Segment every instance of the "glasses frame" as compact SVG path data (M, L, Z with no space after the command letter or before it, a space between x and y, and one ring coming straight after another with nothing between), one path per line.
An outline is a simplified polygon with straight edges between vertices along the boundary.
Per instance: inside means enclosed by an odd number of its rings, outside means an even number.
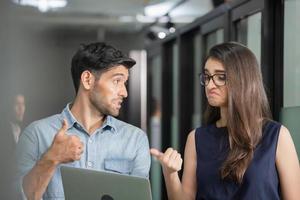
M215 85L218 86L225 86L227 81L227 78L226 73L218 73L210 75L205 73L199 73L200 83L201 85L206 86L210 83L211 79ZM217 84L215 80L214 81L214 77L217 75L225 75L225 79L224 84ZM205 76L208 76L208 80L209 79L206 85L205 80L203 83L202 80L204 78L201 78Z

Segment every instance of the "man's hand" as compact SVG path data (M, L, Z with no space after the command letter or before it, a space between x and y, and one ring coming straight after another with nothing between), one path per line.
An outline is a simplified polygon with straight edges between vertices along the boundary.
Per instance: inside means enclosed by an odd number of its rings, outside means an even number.
M183 160L182 159L180 154L175 150L171 148L169 148L163 153L156 149L153 148L149 150L151 154L158 159L161 164L163 169L166 173L171 174L175 172L177 172L181 170Z
M81 142L79 137L74 135L68 135L66 134L68 126L67 122L64 118L63 122L62 127L55 136L51 146L45 155L46 158L54 162L56 165L60 163L65 163L72 162L76 160L80 160L81 155L83 152L83 143Z
M79 160L83 151L83 144L77 136L71 135L66 134L68 126L66 120L64 120L61 129L57 133L54 138L52 144L48 150L43 156L35 165L30 171L29 173L25 175L22 186L27 199L34 200L41 199L55 171L58 164L63 163L71 162L77 160Z

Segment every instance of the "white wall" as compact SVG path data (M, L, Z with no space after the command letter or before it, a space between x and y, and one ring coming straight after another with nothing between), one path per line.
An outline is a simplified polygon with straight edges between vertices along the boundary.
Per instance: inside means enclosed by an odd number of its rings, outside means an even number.
M1 63L1 82L5 83L2 90L16 91L20 91L24 93L27 105L25 117L25 121L27 124L35 120L57 113L61 112L66 103L71 101L75 94L72 83L70 70L71 64L71 58L81 43L94 42L97 40L97 33L96 29L87 29L79 27L60 27L47 24L43 24L37 20L33 21L28 19L13 6L6 4L1 15L6 15L5 19L1 17L2 25L5 25L5 29L1 28L0 35L1 49L0 47ZM143 35L122 34L112 33L105 33L105 41L128 53L131 49L142 49L143 43Z

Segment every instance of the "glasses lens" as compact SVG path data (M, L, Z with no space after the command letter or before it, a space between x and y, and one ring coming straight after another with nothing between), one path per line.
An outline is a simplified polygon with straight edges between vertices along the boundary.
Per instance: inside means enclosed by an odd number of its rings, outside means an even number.
M226 74L215 74L213 77L213 79L216 85L221 86L225 85L226 83Z
M206 84L206 79L207 79L205 74L202 74L201 72L200 77L200 84L205 86Z

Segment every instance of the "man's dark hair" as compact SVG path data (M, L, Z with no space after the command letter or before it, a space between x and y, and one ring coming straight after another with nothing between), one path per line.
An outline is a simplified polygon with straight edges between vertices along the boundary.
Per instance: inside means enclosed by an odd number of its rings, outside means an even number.
M88 70L95 74L96 73L98 74L111 68L117 65L123 65L129 69L137 62L124 54L119 50L111 46L101 42L97 42L89 44L86 45L82 45L72 58L71 69L72 78L76 93L78 92L80 81L81 74L86 70Z

